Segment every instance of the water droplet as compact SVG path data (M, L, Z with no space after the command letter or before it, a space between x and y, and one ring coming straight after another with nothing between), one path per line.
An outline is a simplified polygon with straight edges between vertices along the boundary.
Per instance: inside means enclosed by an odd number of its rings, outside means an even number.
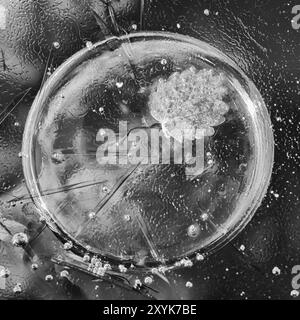
M100 114L104 113L104 108L102 107L99 108L99 112Z
M180 23L177 23L176 25L177 29L180 29L181 27Z
M194 238L199 236L200 232L200 228L198 224L192 224L194 225L190 225L187 232L189 237L190 237Z
M12 244L17 247L25 247L28 243L29 242L28 237L25 233L18 233L14 235L12 239Z
M186 283L186 287L188 288L192 288L193 287L193 283L189 281L187 282Z
M137 29L137 24L132 24L131 29L132 27L132 30L136 31Z
M20 124L17 120L14 124L15 127L19 127L20 125Z
M166 65L168 63L166 59L162 59L161 62L162 65Z

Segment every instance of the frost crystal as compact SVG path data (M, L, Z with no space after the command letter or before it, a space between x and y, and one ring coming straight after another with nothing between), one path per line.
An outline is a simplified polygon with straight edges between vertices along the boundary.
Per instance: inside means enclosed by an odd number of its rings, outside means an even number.
M192 67L180 73L178 72L173 73L168 79L159 79L156 83L150 96L149 105L151 115L162 124L163 129L166 135L170 135L178 140L182 140L182 133L184 133L184 137L191 140L205 136L211 136L215 133L213 127L221 124L225 121L224 114L228 113L229 107L223 100L228 93L228 89L225 85L225 78L223 74L218 74L211 70L205 69L198 71Z

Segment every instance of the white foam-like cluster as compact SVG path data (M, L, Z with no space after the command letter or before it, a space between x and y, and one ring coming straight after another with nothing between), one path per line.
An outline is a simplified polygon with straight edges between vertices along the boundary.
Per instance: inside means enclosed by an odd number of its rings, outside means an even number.
M193 139L205 136L212 136L215 132L213 127L220 125L225 121L224 115L228 112L229 106L224 102L224 98L228 93L228 89L225 85L225 76L221 73L216 73L210 69L203 69L198 72L194 66L180 73L178 72L173 73L168 79L160 79L154 84L153 89L150 95L149 104L150 112L153 117L162 124L163 129L166 134L172 136L180 141L180 131L185 133L185 138Z

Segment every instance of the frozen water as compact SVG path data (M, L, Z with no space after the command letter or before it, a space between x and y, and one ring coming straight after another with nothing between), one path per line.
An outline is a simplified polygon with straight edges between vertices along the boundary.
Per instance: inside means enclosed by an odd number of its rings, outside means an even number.
M77 55L54 74L34 103L26 128L23 154L29 155L23 161L26 180L37 205L43 213L50 218L52 229L70 239L65 245L66 250L89 247L92 253L116 261L116 265L127 267L127 262L142 266L179 261L198 252L209 252L232 238L249 220L260 203L268 185L273 161L273 138L268 113L258 92L254 86L231 60L218 51L204 43L187 37L158 33L144 33L121 38L113 38L103 43L90 46ZM203 255L198 253L197 260L202 260Z

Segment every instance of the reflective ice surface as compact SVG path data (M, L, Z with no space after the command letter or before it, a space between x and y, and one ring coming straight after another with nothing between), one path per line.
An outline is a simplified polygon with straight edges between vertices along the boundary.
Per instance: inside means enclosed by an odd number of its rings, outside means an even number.
M26 181L30 192L41 213L55 231L67 241L71 241L73 250L82 252L87 250L118 262L122 261L146 266L158 263L172 263L188 256L211 251L232 238L249 220L262 200L269 182L273 160L273 138L269 116L260 95L254 86L234 63L220 52L205 43L187 37L165 33L145 33L118 38L113 38L82 50L56 71L37 97L29 116L25 133L22 154ZM181 137L185 129L190 130L186 140L192 145L190 155L185 152ZM154 132L160 134L160 144L153 145L151 138ZM113 155L111 162L101 161L106 150ZM141 142L132 140L136 136L146 138ZM183 154L182 161L176 162L178 154ZM125 131L120 127L120 123L128 125ZM159 161L153 161L153 154ZM138 144L140 151L135 153Z

